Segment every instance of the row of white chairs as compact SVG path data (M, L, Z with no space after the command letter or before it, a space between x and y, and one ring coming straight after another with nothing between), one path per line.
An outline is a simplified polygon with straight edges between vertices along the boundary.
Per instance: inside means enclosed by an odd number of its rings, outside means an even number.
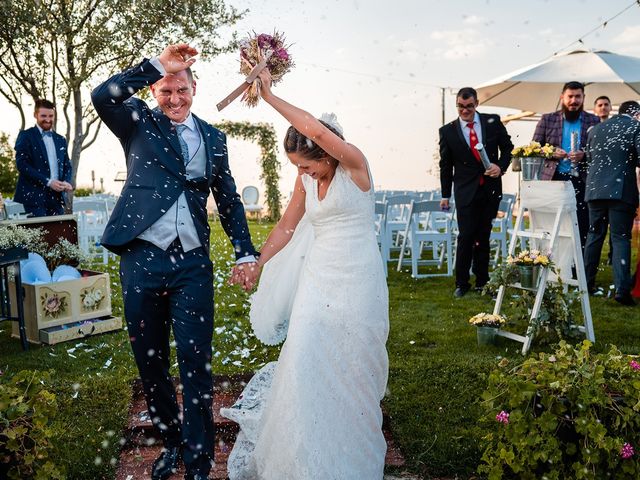
M101 261L105 265L114 255L101 245L100 241L118 197L107 194L95 194L85 197L75 197L73 204L73 213L76 215L78 227L78 243L83 252L93 259Z
M450 210L445 212L440 209L441 194L435 190L431 192L405 192L391 196L386 192L379 196L382 200L376 202L375 208L376 222L376 231L386 276L388 272L388 262L395 261L399 272L404 265L411 265L412 277L417 278L453 275L455 260L457 235L458 231L455 206L455 202L450 201ZM491 238L493 251L492 260L494 265L507 256L508 235L513 226L512 212L515 199L514 195L504 194L500 204L498 215L494 220ZM439 271L433 273L419 273L419 266L435 265ZM398 252L398 259L392 258L393 252Z

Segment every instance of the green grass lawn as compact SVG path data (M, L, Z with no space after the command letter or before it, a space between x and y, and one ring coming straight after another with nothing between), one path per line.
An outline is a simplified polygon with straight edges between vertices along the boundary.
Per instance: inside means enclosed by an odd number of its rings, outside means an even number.
M482 431L478 423L482 410L479 400L490 371L501 358L506 357L517 363L521 358L519 344L503 339L497 347L477 347L474 328L467 324L467 319L478 312L493 310L491 297L471 293L462 299L453 299L453 278L411 279L408 272L397 272L390 267L389 285L391 330L388 344L390 371L388 391L383 404L390 416L394 435L408 462L406 469L426 478L433 476L466 478L472 476L480 457ZM22 369L53 369L51 391L56 393L59 404L58 414L55 420L54 459L66 468L70 479L113 479L130 397L130 383L137 375L126 332L122 331L55 346L32 346L28 352L21 352L19 340L10 338L10 325L3 322L0 326L0 383ZM219 225L214 223L212 241L216 288L216 310L214 343L215 355L213 368L215 373L226 374L251 371L277 358L278 348L265 348L250 333L247 296L239 288L226 286L226 277L231 267L231 248ZM640 307L631 309L619 306L611 299L591 298L598 352L615 343L624 353L640 353ZM98 268L111 274L114 315L123 316L117 263ZM271 225L251 223L255 244L262 244ZM611 268L604 266L598 282L607 286L611 281ZM534 350L548 350L551 346L535 346Z

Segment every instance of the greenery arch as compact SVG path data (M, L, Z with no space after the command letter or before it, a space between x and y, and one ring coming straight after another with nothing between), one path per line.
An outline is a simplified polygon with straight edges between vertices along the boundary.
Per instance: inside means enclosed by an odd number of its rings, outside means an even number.
M259 146L261 150L261 159L260 161L262 170L260 178L264 183L265 189L266 202L269 210L269 216L271 220L276 221L281 217L280 204L280 194L278 185L280 164L277 157L277 140L275 130L272 125L265 123L259 123L224 121L214 124L214 126L229 136L239 138L250 141L255 141Z

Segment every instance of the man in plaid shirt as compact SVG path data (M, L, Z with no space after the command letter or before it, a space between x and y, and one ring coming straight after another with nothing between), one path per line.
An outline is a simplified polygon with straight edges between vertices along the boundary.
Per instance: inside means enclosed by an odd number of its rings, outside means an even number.
M533 140L543 144L548 143L556 148L553 157L545 161L541 179L548 180L571 181L576 194L578 224L581 240L581 247L584 248L589 227L589 216L588 207L585 201L585 180L587 172L584 149L587 142L587 133L590 128L600 123L599 117L584 111L584 85L579 82L573 81L565 84L560 97L561 105L561 110L551 113L543 114L535 129ZM575 139L572 146L572 135Z

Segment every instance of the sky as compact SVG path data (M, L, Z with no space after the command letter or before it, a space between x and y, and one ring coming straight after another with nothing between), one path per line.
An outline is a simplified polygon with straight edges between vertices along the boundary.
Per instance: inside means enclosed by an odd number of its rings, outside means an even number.
M630 0L566 0L559 2L540 0L471 0L458 1L406 0L385 1L379 0L227 0L229 4L248 11L235 28L242 38L247 32L270 33L275 29L285 34L296 65L273 90L277 95L319 117L324 112L335 112L344 129L346 139L360 148L369 160L376 188L422 190L440 187L433 154L437 153L438 129L442 124L444 94L444 117L447 122L455 119L455 92L462 86L475 86L512 71L547 59L557 52L581 49L607 50L625 55L640 56L640 7L636 4L602 28L601 24L634 3ZM192 110L203 119L213 122L224 120L273 123L280 142L289 124L265 103L251 109L236 101L221 112L214 106L242 81L238 68L238 56L236 52L195 63L198 86ZM97 179L102 177L107 191L118 193L122 184L113 181L116 171L125 170L124 157L119 142L107 129L102 129L98 141L83 153L78 174L78 186L90 186L92 169ZM229 139L230 165L238 186L255 185L265 194L260 181L259 148L250 142ZM534 122L510 122L507 127L515 145L529 143L535 126ZM285 199L291 192L296 173L280 147L279 159L282 164L280 188ZM1 103L0 129L16 139L18 115L7 103ZM514 110L480 106L479 112L507 114ZM505 175L505 191L515 191L515 174ZM594 99L586 98L586 105L590 107Z

